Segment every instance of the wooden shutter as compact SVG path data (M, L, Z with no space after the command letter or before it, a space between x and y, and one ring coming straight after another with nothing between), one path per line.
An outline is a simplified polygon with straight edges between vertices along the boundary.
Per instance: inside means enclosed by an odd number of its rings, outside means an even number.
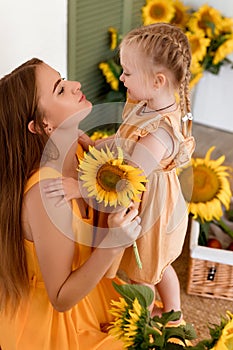
M100 62L110 58L111 54L109 47L109 39L108 30L111 26L117 28L120 33L124 34L132 28L141 24L141 8L145 2L144 0L68 0L68 78L72 80L77 80L81 82L83 91L93 103L100 102L104 93L106 85L104 77L98 67Z

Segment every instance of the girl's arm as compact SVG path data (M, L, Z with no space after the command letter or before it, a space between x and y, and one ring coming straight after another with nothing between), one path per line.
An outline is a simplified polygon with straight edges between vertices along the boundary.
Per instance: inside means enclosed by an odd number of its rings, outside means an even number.
M33 238L40 267L49 298L55 309L62 312L68 310L78 302L90 292L102 278L118 254L126 247L132 244L138 236L141 230L140 219L137 215L137 209L132 209L126 214L127 208L121 210L115 214L109 214L109 232L103 240L100 246L96 248L84 264L76 270L72 271L72 266L74 255L75 245L72 228L72 213L69 205L58 207L54 207L57 199L53 198L47 198L40 190L40 185L36 184L25 196L25 206L31 235Z
M156 132L149 134L138 141L130 158L130 162L132 162L134 166L137 166L143 170L145 175L147 176L155 169L159 167L159 164L162 159L168 157L172 153L173 147L173 141L171 137L167 131L162 128L158 128Z

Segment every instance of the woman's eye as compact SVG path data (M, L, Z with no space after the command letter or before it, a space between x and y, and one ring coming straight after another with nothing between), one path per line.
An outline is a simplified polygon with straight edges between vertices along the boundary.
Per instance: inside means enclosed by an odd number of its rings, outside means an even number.
M124 71L124 75L128 77L129 75L130 77L130 74L125 72Z
M65 87L61 86L58 92L58 95L62 94L64 92L64 88Z

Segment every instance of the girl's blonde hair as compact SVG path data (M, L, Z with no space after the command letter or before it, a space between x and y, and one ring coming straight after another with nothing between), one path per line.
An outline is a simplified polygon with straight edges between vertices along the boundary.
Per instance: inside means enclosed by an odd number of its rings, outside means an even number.
M173 82L179 93L179 100L182 117L191 111L189 84L191 75L190 71L191 57L191 50L188 39L181 29L171 24L165 23L156 23L147 26L143 26L132 30L124 37L119 48L121 49L132 45L137 47L152 63L152 65L161 66L169 70L173 77ZM190 134L192 124L191 119L188 122L188 131ZM145 64L145 70L147 69Z

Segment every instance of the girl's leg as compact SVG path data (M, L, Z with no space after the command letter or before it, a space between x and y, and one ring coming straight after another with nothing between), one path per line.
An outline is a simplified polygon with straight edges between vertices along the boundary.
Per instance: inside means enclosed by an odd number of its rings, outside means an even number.
M166 312L172 310L176 311L180 310L181 306L180 297L180 286L178 278L176 273L174 269L171 265L169 265L164 272L163 276L161 280L156 286L157 289L164 306L164 311Z
M178 278L176 273L174 269L171 265L169 265L164 272L163 276L161 280L156 286L162 302L163 304L163 312L167 312L172 310L176 311L180 311L181 309L180 292L180 286ZM153 314L157 314L157 311L155 307Z

